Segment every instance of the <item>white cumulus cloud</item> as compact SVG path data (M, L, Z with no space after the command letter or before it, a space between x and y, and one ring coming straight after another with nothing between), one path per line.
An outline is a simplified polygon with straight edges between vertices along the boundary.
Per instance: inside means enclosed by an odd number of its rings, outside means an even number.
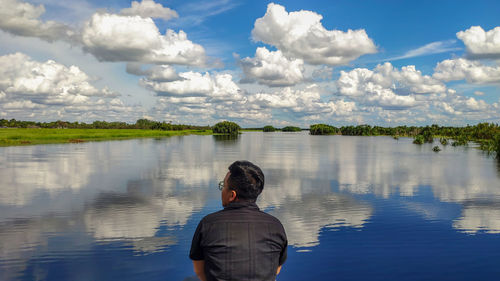
M178 18L177 12L167 7L163 7L163 5L155 2L151 0L143 0L140 2L132 1L130 8L121 9L120 14L125 15L131 16L136 15L140 16L144 18L161 18L167 20L174 18Z
M47 41L62 40L67 40L74 41L75 31L70 27L64 24L53 21L43 21L39 19L45 12L45 7L41 5L36 6L29 3L13 0L2 0L0 3L0 29L15 35L33 37L37 37Z
M301 82L304 78L304 68L302 59L289 59L284 56L280 50L274 51L270 51L264 47L259 47L256 51L254 59L248 57L240 60L240 65L244 73L244 77L241 82L252 82L256 80L260 84L268 85L272 87L287 86L291 86Z
M97 58L102 61L126 61L161 64L202 65L205 63L205 51L203 47L188 40L186 33L182 30L177 33L169 28L164 35L160 34L159 30L151 18L143 18L139 16L125 16L103 13L96 13L85 24L82 33L82 42L84 45L84 49L91 53Z
M474 83L479 84L500 82L500 66L487 66L478 61L461 58L451 59L440 62L436 65L433 77L444 81L461 80L465 80L470 83Z
M142 65L137 63L128 63L126 67L126 71L131 74L141 76L145 76L149 80L159 82L167 82L174 81L182 79L177 73L173 67L168 65L157 65L145 70L142 69Z
M313 84L302 90L294 89L287 87L275 92L265 93L257 93L249 96L249 103L257 105L262 108L286 109L300 117L304 116L321 114L326 115L345 115L350 113L357 108L355 104L356 103L342 100L325 102L321 100L320 88Z
M299 58L311 64L316 64L339 65L346 64L362 55L376 53L376 46L366 33L364 29L343 31L337 30L328 30L324 28L321 22L322 16L314 12L301 10L301 11L288 13L283 6L274 3L270 3L264 16L256 20L252 32L253 40L260 41L275 46L287 56L291 58Z
M467 54L472 57L485 58L500 58L500 27L496 27L492 30L486 31L480 26L473 26L468 29L464 31L461 31L456 34L459 39L463 41L466 47Z
M204 74L190 71L188 72L179 73L179 76L183 79L167 82L159 82L147 79L142 79L141 84L147 88L155 92L160 96L192 97L203 96L209 97L213 100L241 100L242 96L242 91L232 80L232 75L228 74L217 74L213 75L208 72Z
M34 116L38 118L57 118L70 117L74 118L83 117L103 118L101 116L111 116L115 119L120 117L119 113L131 111L130 107L125 106L121 100L117 98L118 94L106 88L99 89L91 84L92 80L87 74L74 65L68 67L52 60L44 62L35 61L25 54L20 53L0 56L0 110L15 118L30 118ZM140 111L135 107L135 111Z
M399 70L387 62L381 65L378 65L372 70L364 68L357 68L347 72L342 70L340 77L336 82L338 90L341 94L355 98L363 103L377 105L386 108L391 108L398 109L411 107L419 105L415 95L422 94L431 94L442 93L446 91L446 86L441 82L427 75L423 75L413 65L405 66Z
M67 67L54 61L40 62L35 61L26 55L21 53L16 53L0 57L0 89L4 92L11 98L26 97L32 99L38 103L44 104L62 104L83 103L87 101L89 96L104 96L103 91L97 89L90 83L90 79L88 75L75 66Z

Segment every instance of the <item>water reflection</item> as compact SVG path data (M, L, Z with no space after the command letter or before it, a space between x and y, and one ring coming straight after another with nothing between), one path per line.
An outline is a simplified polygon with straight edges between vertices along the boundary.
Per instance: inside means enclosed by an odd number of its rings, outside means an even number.
M473 234L482 231L489 233L500 233L500 201L482 200L466 202L460 218L454 221L453 227L466 233Z
M239 134L227 134L225 135L214 135L212 136L215 141L219 142L223 142L229 144L236 144L238 139L239 139Z
M272 210L270 213L279 218L283 223L287 233L289 244L296 247L311 247L319 244L319 234L322 229L327 228L352 227L357 228L362 228L364 224L371 216L372 212L372 208L369 204L358 202L349 196L337 194L306 194L299 198L288 200L278 208Z
M500 210L499 163L474 149L446 147L438 154L431 151L432 145L413 146L410 139L374 138L370 137L310 136L303 132L294 134L276 133L245 133L235 139L222 136L194 136L91 143L0 148L0 276L2 280L16 279L17 274L26 270L26 262L35 259L54 258L54 248L47 246L49 239L55 237L78 241L57 249L57 254L80 255L86 251L95 251L95 245L121 243L117 251L131 251L133 255L161 253L184 259L187 253L169 252L175 246L188 247L193 229L204 214L220 209L220 196L215 184L225 176L229 163L239 159L248 159L262 167L266 176L266 187L258 202L260 208L280 218L288 233L290 245L297 249L319 248L324 230L365 229L376 211L372 197L389 200L395 196L408 199L403 207L427 220L448 220L459 232L474 233L500 233ZM433 200L461 205L461 215L453 217L442 215ZM428 191L431 198L425 202L411 200Z

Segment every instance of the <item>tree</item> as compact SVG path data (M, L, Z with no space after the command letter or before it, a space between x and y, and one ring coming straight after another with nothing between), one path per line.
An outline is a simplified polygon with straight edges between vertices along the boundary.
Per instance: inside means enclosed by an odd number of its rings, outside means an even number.
M424 143L424 139L423 135L417 135L414 139L413 143L415 144L419 144L419 145Z
M222 134L238 134L238 132L241 128L239 125L233 122L227 121L223 121L216 124L212 127L212 131L215 133Z
M286 132L297 132L302 130L298 127L292 126L287 126L281 129L283 130L281 131Z
M272 127L274 126L268 125L263 127L263 132L272 132L276 131L276 128Z
M338 133L338 129L332 126L324 124L315 124L310 126L310 134L313 135L327 135L336 134Z

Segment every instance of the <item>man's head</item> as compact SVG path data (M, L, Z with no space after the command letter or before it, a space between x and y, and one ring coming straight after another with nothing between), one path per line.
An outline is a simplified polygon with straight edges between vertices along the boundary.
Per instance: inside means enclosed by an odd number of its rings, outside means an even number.
M227 206L231 201L246 201L255 202L262 191L264 187L264 175L262 171L259 167L248 161L236 161L228 167L229 171L224 180L224 187L221 196L223 206Z

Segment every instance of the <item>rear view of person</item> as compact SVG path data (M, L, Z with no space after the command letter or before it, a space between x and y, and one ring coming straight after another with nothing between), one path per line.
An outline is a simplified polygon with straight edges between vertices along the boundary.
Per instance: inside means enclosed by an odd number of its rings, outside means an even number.
M281 222L276 218L259 210L255 202L262 191L264 186L264 176L260 168L248 161L237 161L229 166L229 170L224 179L219 185L221 192L221 199L224 209L206 216L201 220L194 234L189 257L193 260L194 271L201 280L275 280L275 279L287 257L287 238Z

